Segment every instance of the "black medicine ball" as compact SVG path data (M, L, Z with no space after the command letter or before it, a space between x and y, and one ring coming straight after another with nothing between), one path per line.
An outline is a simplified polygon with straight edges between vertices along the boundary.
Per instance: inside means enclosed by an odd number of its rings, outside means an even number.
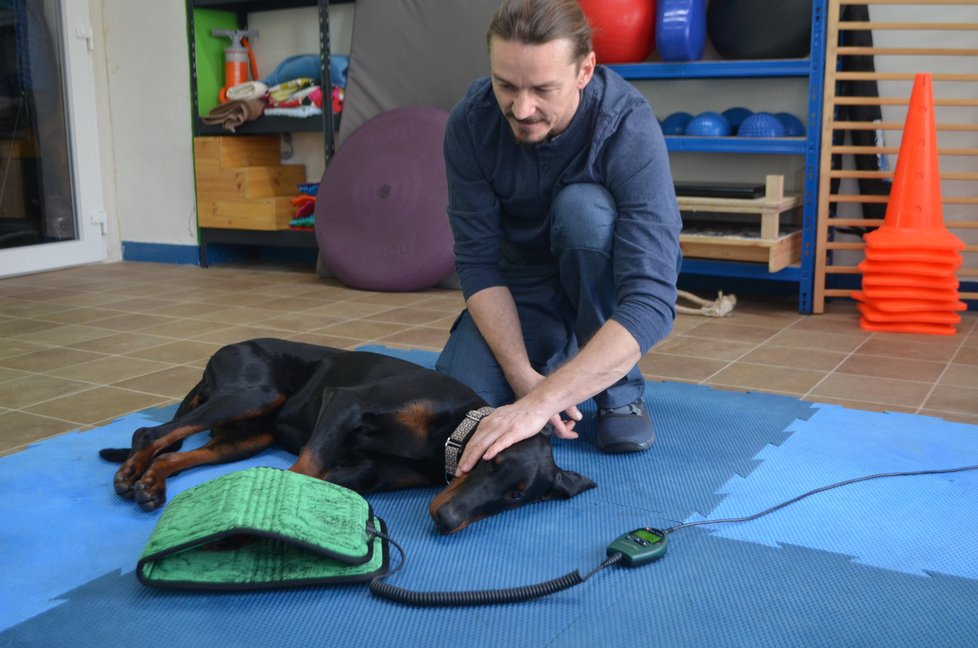
M729 59L803 58L809 55L812 23L812 0L710 0L707 9L707 29L711 42L719 54Z

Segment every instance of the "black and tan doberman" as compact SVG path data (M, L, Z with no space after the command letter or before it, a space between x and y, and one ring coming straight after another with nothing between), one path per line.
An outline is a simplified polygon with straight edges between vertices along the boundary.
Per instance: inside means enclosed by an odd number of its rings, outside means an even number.
M164 505L167 477L191 467L242 460L276 444L299 456L290 470L336 483L361 493L446 484L446 449L455 450L464 442L458 432L474 426L486 403L467 387L453 379L410 362L375 353L342 350L267 337L228 345L216 352L207 363L201 381L188 393L170 422L134 431L131 450L102 449L102 458L122 463L114 478L115 491L150 512ZM596 485L591 480L575 472L562 470L554 463L549 438L541 433L510 448L449 483L431 502L430 513L438 530L450 534L481 518L535 501L571 497ZM199 449L179 452L184 438L209 428L212 439Z

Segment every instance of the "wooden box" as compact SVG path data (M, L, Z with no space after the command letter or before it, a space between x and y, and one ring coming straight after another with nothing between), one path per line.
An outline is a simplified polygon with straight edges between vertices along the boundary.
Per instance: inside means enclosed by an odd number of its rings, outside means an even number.
M296 210L291 200L299 194L298 185L306 181L304 165L282 165L280 161L279 140L277 136L234 136L230 137L197 137L194 141L198 223L202 227L253 230L287 230Z

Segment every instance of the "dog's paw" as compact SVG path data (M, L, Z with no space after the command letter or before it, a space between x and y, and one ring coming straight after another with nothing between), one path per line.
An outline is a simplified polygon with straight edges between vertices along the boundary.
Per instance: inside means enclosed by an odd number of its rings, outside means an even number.
M126 467L119 469L114 477L113 484L114 489L117 495L121 496L127 499L131 499L133 495L132 491L135 478L132 470Z
M157 482L154 478L145 476L140 481L133 485L133 498L142 510L149 512L159 508L166 502L165 484Z
M126 499L133 499L133 485L131 481L127 480L115 480L113 486L116 494Z

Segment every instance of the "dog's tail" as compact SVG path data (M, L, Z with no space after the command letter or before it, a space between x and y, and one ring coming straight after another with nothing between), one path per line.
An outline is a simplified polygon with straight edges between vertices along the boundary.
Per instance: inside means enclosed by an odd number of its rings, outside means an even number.
M121 448L117 449L109 448L99 450L99 456L104 460L115 463L122 463L131 455L131 448Z

